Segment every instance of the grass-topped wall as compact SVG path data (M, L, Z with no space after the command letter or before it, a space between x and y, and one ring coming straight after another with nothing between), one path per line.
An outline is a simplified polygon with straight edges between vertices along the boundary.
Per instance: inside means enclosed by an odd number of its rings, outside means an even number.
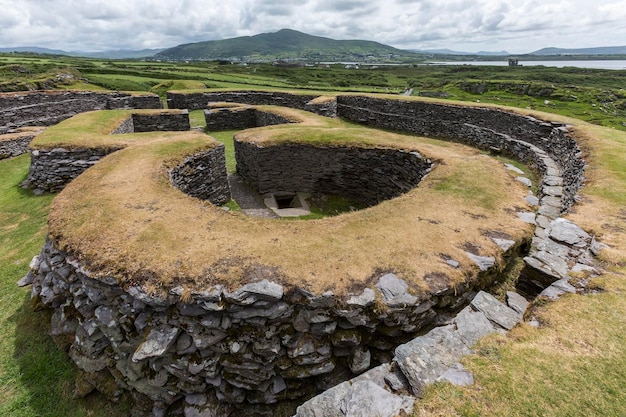
M36 302L54 309L52 322L57 341L66 341L70 355L81 371L84 393L95 388L115 400L124 386L160 409L191 403L200 394L216 408L270 412L273 403L305 399L345 372L357 374L390 358L390 350L444 315L458 310L478 288L484 288L516 259L519 250L530 238L533 228L517 212L530 210L526 187L500 162L464 145L367 128L290 109L263 106L259 109L295 123L253 128L237 134L242 175L247 167L275 162L249 177L251 183L270 172L272 180L291 180L297 175L289 163L299 163L292 151L306 150L307 172L322 172L313 182L344 186L325 188L323 192L348 193L364 177L358 195L373 197L366 209L312 221L288 221L253 218L218 207L224 200L207 198L214 190L203 183L224 159L206 156L222 147L199 132L163 132L127 133L129 112L85 113L48 130L31 145L39 153L66 150L66 160L76 151L99 150L107 154L67 185L53 202L49 217L49 241L32 265L31 281Z

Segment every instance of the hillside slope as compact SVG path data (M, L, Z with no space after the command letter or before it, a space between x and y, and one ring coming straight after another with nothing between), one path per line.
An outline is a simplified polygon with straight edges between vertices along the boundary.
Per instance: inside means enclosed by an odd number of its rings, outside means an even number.
M348 58L372 56L380 58L393 56L418 58L419 55L409 51L400 50L386 45L371 41L355 40L336 40L328 38L310 35L290 29L283 29L276 32L219 40L207 41L180 45L163 51L157 54L156 57L169 60L202 59L206 60L243 58L263 60L286 59L302 60L306 59L321 60L332 58Z

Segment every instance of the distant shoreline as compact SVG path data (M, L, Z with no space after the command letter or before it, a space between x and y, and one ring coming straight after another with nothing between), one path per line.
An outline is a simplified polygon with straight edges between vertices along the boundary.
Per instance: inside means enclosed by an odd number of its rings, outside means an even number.
M533 60L527 61L519 60L519 66L543 66L563 68L564 67L571 67L595 69L622 70L626 70L626 59L614 60L602 59L604 60L595 59L597 60ZM500 61L433 61L426 63L429 65L465 65L488 66L508 66L508 60L504 60Z

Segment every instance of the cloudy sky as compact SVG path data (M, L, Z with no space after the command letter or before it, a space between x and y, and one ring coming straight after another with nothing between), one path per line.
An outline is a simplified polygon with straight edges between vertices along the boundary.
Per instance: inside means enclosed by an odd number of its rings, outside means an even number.
M512 53L524 53L550 46L571 48L626 45L626 0L336 0L302 0L298 2L282 0L0 0L0 47L37 46L70 51L93 51L171 47L179 44L257 34L287 28L336 39L363 39L376 41L404 49L427 49L446 48L470 52L507 50Z

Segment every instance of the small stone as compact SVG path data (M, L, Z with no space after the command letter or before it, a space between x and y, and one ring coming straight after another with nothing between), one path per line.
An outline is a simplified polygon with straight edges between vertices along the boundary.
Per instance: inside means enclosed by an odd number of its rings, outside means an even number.
M512 248L516 243L515 241L507 239L493 238L490 239L495 243L505 252Z
M402 373L398 367L393 367L393 370L384 377L386 384L394 391L404 391L409 392L411 388L406 376Z
M527 202L529 204L533 206L538 206L539 204L539 198L533 195L529 195L525 197L525 199Z
M250 305L260 300L267 301L277 301L281 299L283 295L283 289L281 285L263 279L263 281L247 284L242 287L238 290L232 293L225 292L224 296L228 301L243 305Z
M384 303L392 307L416 305L418 298L408 293L408 286L405 281L397 277L395 274L390 273L382 276L376 286L381 293Z
M17 286L20 287L25 287L32 284L34 282L35 276L30 270L26 275L19 280L17 282Z
M162 356L174 342L179 331L179 329L174 327L161 327L152 329L146 338L144 342L139 345L132 357L133 362L137 362L148 358Z
M460 263L459 262L452 259L448 259L447 258L446 263L453 268L458 269L460 267Z
M365 288L362 294L358 296L353 296L348 299L346 303L349 305L359 307L366 307L372 305L375 301L375 292L369 288Z
M529 179L528 178L519 176L515 178L517 181L528 187L531 187L532 185L532 181Z
M527 308L529 304L525 298L519 294L511 291L507 291L506 293L507 305L511 308L518 313L522 315L525 313Z
M588 273L594 275L598 275L600 274L597 269L591 266L579 263L577 263L572 267L571 272L574 273Z
M501 326L505 329L510 330L519 322L521 318L519 314L496 299L491 295L481 290L471 302L472 307L479 311L483 312L489 320Z
M532 212L517 212L519 219L526 223L531 224L535 224L535 220L536 214Z
M371 360L371 355L370 351L366 348L362 346L358 346L353 348L351 357L349 361L349 367L352 373L359 374L363 372L369 368Z
M495 258L493 257L489 257L481 256L473 254L470 252L465 252L468 257L479 267L480 271L486 271L493 267L495 264Z
M601 250L610 247L607 245L597 241L595 238L592 238L590 249L591 253L595 256L598 256Z
M520 175L524 175L526 173L512 164L506 163L504 164L507 169L515 173Z
M559 218L551 222L551 228L549 234L551 238L557 241L565 243L572 246L583 247L591 240L591 236L582 229L572 222L563 218Z
M577 289L570 284L567 279L562 279L555 282L540 293L540 295L554 300L558 298L562 295L568 293L575 293Z
M437 382L445 381L450 383L456 386L470 386L474 384L474 378L472 374L459 363L456 363L442 374L437 380Z

